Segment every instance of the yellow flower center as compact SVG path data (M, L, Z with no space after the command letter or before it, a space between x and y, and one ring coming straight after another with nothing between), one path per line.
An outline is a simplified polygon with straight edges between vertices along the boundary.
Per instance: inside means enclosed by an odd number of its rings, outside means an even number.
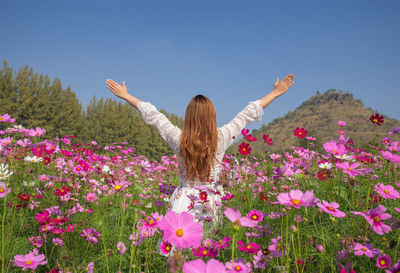
M329 205L328 210L333 211L334 211L334 209L331 205L330 207Z
M374 118L376 119L373 119L373 122L376 123L378 122L378 119Z
M115 187L115 190L119 190L123 187L120 185L115 185L114 189Z
M337 150L334 149L333 152L335 154L337 154Z
M251 249L251 246L248 244L246 247L246 248Z
M151 219L148 223L149 225L153 225L154 223L153 219L152 221Z
M3 193L4 191L5 190L1 188L0 191L0 193Z
M375 216L374 218L373 216L373 221L376 223L380 221L380 220L379 216Z
M234 269L237 271L241 270L241 267L240 266L236 266Z
M258 216L256 215L252 215L252 219L255 220L259 219L258 218Z
M242 151L246 151L246 148L243 148Z
M294 205L298 205L301 204L301 201L297 199L293 199L292 202Z
M364 246L361 250L365 252L367 250Z
M302 135L302 132L297 133L300 135Z
M31 260L27 260L26 263L28 265L32 264L32 261Z
M383 266L384 265L386 265L386 261L383 259L381 259L379 263Z
M351 171L351 168L347 168L348 171Z
M178 237L182 237L183 235L183 230L182 229L178 229L177 231L176 229L176 234Z
M2 117L0 117L0 120L4 120L4 118Z
M170 246L166 246L165 249L168 251L170 251L171 247L170 249Z
M207 251L205 250L203 250L202 254L205 255L207 254Z
M388 190L384 190L384 193L387 194L390 192Z

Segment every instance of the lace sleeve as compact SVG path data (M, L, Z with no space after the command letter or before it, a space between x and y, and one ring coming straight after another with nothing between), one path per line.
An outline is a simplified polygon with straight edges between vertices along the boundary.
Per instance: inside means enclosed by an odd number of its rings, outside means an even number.
M166 116L158 111L155 106L148 102L141 101L136 105L143 119L146 123L155 127L163 139L165 140L175 153L178 151L179 146L179 142L181 131L181 129L171 123Z
M244 128L250 123L254 121L261 121L261 117L264 112L259 100L251 102L227 124L219 128L221 136L220 135L220 140L222 143L223 150L226 150L233 142L236 137L240 134L242 129Z

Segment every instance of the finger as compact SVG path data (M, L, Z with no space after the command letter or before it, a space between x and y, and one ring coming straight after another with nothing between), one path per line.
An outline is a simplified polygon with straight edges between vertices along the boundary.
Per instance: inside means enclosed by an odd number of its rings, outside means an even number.
M279 77L277 77L276 82L275 80L274 86L278 84L279 82Z
M125 89L126 86L125 81L123 81L123 86Z

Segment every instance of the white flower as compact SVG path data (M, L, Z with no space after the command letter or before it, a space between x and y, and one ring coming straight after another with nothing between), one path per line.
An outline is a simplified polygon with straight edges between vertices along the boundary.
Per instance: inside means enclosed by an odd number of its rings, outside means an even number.
M152 208L152 203L148 203L146 206L146 208Z
M129 173L133 171L132 170L130 167L126 167L125 170L128 174Z
M24 159L25 161L34 163L42 161L42 158L40 157L35 156L29 157L31 156L26 156Z
M331 169L333 166L334 165L328 162L324 162L326 163L322 163L318 165L319 168L324 169Z
M4 180L6 179L13 174L13 172L8 170L8 164L2 164L4 163L0 164L0 180Z
M349 156L345 154L341 156L335 156L336 158L345 160L350 161L348 160L355 161L352 159L353 158Z
M35 185L35 181L30 182L24 181L23 180L23 184L26 186L34 186Z
M110 170L109 166L105 165L104 165L102 169L103 173L104 171L105 173L110 171Z

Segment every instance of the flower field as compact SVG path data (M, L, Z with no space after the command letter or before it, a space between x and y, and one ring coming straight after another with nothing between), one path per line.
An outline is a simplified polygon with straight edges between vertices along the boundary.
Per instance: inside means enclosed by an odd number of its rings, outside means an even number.
M191 196L190 213L177 214L168 210L168 201L180 181L176 157L162 157L160 162L151 162L141 155L135 154L135 148L126 143L115 143L110 146L100 146L94 141L88 144L76 143L74 137L68 135L58 139L46 139L45 128L31 129L16 125L16 120L6 114L0 117L0 170L1 272L150 272L354 272L400 272L400 148L400 127L395 127L385 135L374 136L364 148L356 147L350 136L346 135L346 122L338 121L338 134L320 148L313 145L314 137L308 136L306 128L296 128L293 132L301 144L282 154L267 154L261 160L251 155L251 142L259 140L243 129L243 143L239 145L240 156L226 155L221 163L223 168L218 185L211 193L220 196L219 209L214 218L202 217L202 212L213 200L202 186L198 186L198 196ZM370 117L371 131L385 121L379 114ZM272 136L264 134L265 148L273 145Z

